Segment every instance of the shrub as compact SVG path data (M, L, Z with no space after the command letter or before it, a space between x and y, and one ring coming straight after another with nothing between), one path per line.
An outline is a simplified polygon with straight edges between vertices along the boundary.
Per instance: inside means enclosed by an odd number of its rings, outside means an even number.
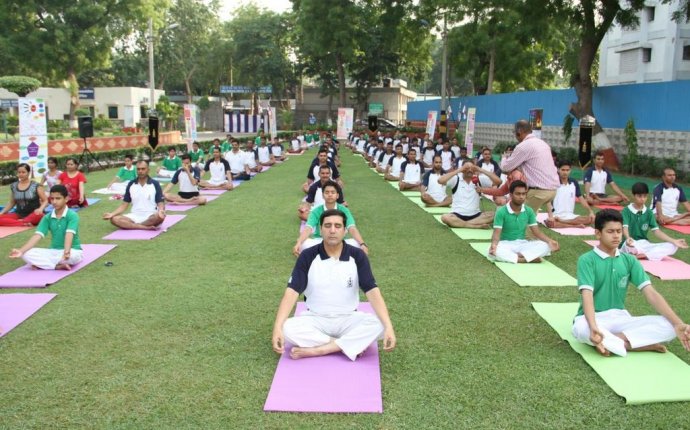
M562 147L558 151L558 160L567 160L575 165L579 165L579 160L578 153L577 149L570 147Z
M11 92L16 93L20 97L24 97L28 94L36 90L41 86L41 82L39 80L25 76L5 76L0 78L0 88L4 88Z

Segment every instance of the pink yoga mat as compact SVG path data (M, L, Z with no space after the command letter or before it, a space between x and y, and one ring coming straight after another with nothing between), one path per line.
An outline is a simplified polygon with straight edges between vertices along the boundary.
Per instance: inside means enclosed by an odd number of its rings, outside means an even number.
M102 256L116 247L116 245L94 244L82 245L83 251L83 260L69 271L61 270L47 270L33 269L29 266L25 265L13 271L0 276L0 288L43 288L55 283L81 269Z
M555 228L551 230L559 234L569 236L587 236L594 235L595 233L594 229L591 227L580 228L576 227L572 227L568 228ZM546 213L537 213L537 219L540 223L544 224L548 216Z
M8 236L28 230L35 228L36 227L6 227L2 226L4 227L0 227L0 238L4 238Z
M375 342L356 361L352 362L344 354L333 354L326 356L294 360L289 357L289 348L280 358L272 384L263 411L302 412L356 413L383 413L378 347ZM361 303L359 310L370 313L374 312L368 303ZM305 309L303 301L297 305L296 315Z
M34 294L29 294L20 293L16 294L0 294L0 338L27 319L55 297L57 294L46 293Z
M166 206L166 210L172 212L185 212L192 209L199 207L199 205L187 204L177 204L167 203ZM207 204L218 198L218 196L205 196L206 200L207 200Z
M182 220L187 215L170 214L166 216L164 221L157 230L117 230L103 238L105 240L149 240L154 238L166 231L172 226Z
M662 280L690 280L690 265L680 260L670 257L665 257L662 261L639 260L645 271L657 277ZM597 246L599 242L596 240L587 240L586 243L592 246Z
M672 225L664 224L663 227L679 232L685 234L690 234L690 226L684 225L686 226L680 225Z
M200 192L200 194L205 195L213 195L218 196L223 194L227 192L227 190L213 189L201 189Z

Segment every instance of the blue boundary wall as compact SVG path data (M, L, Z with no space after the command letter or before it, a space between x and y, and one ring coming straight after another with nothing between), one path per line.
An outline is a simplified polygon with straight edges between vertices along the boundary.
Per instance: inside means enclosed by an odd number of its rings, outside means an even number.
M593 107L595 116L604 128L624 128L628 119L633 117L637 130L690 131L690 80L680 81L598 87L594 89ZM540 108L544 109L543 126L561 126L571 103L578 99L573 88L561 90L547 90L451 98L452 116L456 119L459 105L477 108L476 122L481 123L513 124L518 119L528 119L529 109ZM426 121L428 110L440 110L440 100L433 100L412 102L408 103L407 120Z

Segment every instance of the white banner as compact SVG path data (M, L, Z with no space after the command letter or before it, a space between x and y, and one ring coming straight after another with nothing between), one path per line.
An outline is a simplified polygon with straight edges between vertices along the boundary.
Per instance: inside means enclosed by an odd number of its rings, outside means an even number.
M20 98L18 102L20 143L19 146L19 162L29 164L32 169L33 176L38 176L43 174L47 169L48 146L46 106L43 99L38 99Z
M438 112L436 111L429 111L427 117L426 132L432 140L434 136L436 125Z
M277 135L277 121L276 108L271 106L268 110L269 122L270 136L271 142L267 143L269 144L272 143L273 139L278 136Z
M129 105L125 105L127 106L124 106L124 127L128 128L132 128L135 127L134 114L134 106Z
M192 144L197 138L197 133L196 114L197 106L193 104L185 104L184 107L185 132L187 143L188 150L192 151Z
M336 137L338 139L347 139L349 135L353 129L353 118L354 112L352 108L339 108L338 111L337 132Z
M467 118L465 134L465 144L467 151L468 156L473 157L473 142L475 123L476 112L476 108L469 108L467 111Z

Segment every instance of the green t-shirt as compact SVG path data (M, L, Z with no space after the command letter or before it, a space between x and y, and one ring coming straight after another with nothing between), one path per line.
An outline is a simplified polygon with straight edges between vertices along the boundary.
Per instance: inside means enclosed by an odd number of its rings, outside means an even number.
M641 211L635 208L631 204L622 210L623 226L628 228L629 235L634 240L638 240L647 239L647 235L650 230L655 230L659 228L654 215L650 209L646 207ZM621 242L620 246L624 246L624 242Z
M232 149L232 145L227 141L225 141L220 145L221 151L221 155L231 150ZM212 153L209 154L212 155Z
M176 156L175 157L171 159L172 158L167 157L163 160L162 164L165 169L171 171L175 171L179 170L182 166L182 163L180 158Z
M203 160L204 154L203 150L199 149L196 151L189 151L189 154L191 161L195 163L200 161Z
M307 143L311 143L313 139L313 136L309 134L308 133L305 137L305 142Z
M589 289L593 291L595 313L613 309L624 309L625 299L629 282L633 284L640 290L651 283L642 266L635 256L628 254L620 253L613 258L596 248L579 257L577 264L577 277L579 289ZM582 307L582 298L580 298L580 304L577 315L584 315Z
M496 210L493 227L496 228L501 228L500 240L521 240L525 239L525 231L528 226L537 225L536 215L531 208L523 204L521 212L514 213L510 207L509 203Z
M321 238L320 229L320 218L325 210L325 205L322 204L313 208L310 213L307 221L306 225L312 228L314 232L313 237L317 238ZM355 221L351 213L348 208L336 202L336 208L346 214L346 230L355 225Z
M137 179L137 175L135 167L133 165L129 171L126 167L122 166L119 170L117 174L117 177L124 181L128 182L129 181Z
M315 143L318 143L320 140L320 136L318 132L314 132L312 136Z
M50 232L51 236L51 242L50 249L64 249L65 235L69 232L73 233L72 249L81 250L79 235L79 217L77 213L67 208L66 207L61 218L57 218L55 210L43 217L37 226L36 233L44 237Z

